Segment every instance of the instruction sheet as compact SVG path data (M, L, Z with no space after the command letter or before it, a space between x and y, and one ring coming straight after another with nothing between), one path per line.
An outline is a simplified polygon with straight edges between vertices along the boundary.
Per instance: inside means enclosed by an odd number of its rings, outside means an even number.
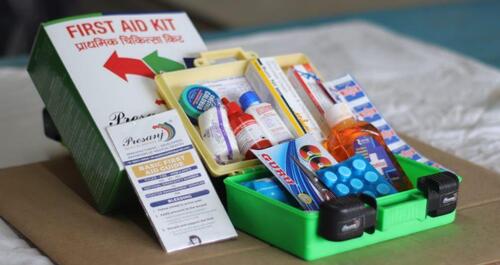
M155 231L164 249L169 252L230 238L236 237L237 235L211 183L208 175L176 111L172 110L139 120L108 128L108 132L126 169L128 176Z

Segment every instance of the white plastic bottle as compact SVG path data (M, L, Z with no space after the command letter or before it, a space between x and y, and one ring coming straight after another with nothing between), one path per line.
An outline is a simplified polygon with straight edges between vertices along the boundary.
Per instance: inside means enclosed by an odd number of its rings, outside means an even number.
M240 96L239 100L240 104L245 112L253 116L267 137L273 145L278 144L285 141L293 139L293 135L283 122L278 114L274 109L271 104L267 103L263 103L258 96L254 91L247 91Z

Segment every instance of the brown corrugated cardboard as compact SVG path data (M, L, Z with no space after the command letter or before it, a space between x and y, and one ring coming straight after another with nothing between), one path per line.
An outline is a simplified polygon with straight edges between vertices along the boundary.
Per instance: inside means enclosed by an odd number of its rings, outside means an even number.
M130 207L135 209L110 216L101 215L89 204L90 198L70 158L0 170L0 216L36 245L57 264L145 264L149 265L164 264L303 264L301 260L252 237L240 232L238 239L199 247L170 254L163 252L139 207ZM319 264L484 264L500 261L500 175L459 159L414 140L406 138L408 142L430 158L436 160L464 177L460 190L459 208L456 222L449 225L316 261Z
M500 262L500 229L498 225L500 221L500 202L493 202L484 205L459 211L456 222L449 225L378 244L315 261L314 264L357 264L383 265L394 264L403 264L407 265L420 264L451 264L455 265L466 264L472 265L479 264L497 265L492 262ZM264 248L247 251L242 253L227 255L223 257L212 257L192 264L216 264L220 265L229 264L298 264L305 263L290 255L273 248Z
M434 148L431 146L418 141L410 137L402 135L407 142L430 159L438 162L463 177L463 180L460 187L458 206L458 209L468 208L496 201L500 201L500 175L492 171L479 166Z

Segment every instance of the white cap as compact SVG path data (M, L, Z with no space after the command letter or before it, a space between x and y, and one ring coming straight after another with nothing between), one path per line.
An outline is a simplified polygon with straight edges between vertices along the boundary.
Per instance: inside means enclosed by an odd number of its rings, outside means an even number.
M338 123L346 119L354 117L349 106L345 103L341 102L338 102L326 110L324 115L329 127L333 127L334 126Z

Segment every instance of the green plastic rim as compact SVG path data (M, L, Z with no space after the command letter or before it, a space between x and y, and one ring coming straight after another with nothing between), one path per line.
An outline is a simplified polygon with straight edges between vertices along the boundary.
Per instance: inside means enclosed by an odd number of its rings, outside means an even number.
M427 200L422 193L416 188L377 198L377 222L375 231L371 233L365 233L360 237L342 241L330 241L317 234L319 211L307 212L293 206L268 197L241 184L240 183L272 175L267 169L260 168L224 179L227 195L227 205L228 213L234 226L240 230L258 238L270 244L306 260L312 260L352 250L388 240L452 223L456 215L456 211L437 217L428 216L426 210ZM396 155L398 161L414 186L420 177L436 173L442 170Z

